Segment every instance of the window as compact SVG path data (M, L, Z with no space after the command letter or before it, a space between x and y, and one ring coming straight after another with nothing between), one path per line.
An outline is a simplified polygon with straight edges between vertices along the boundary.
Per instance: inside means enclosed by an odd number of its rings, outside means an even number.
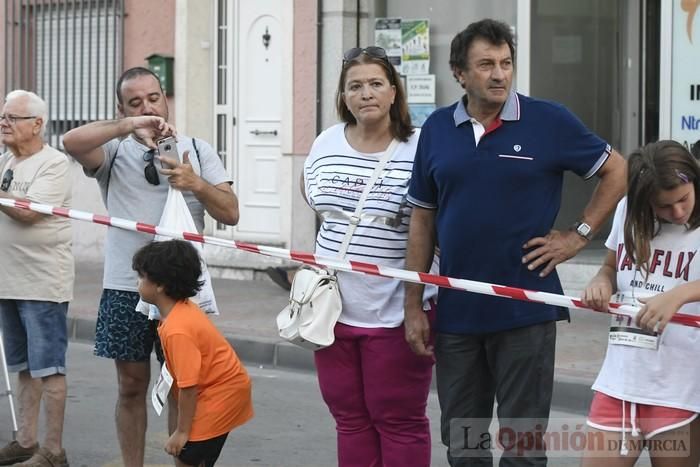
M7 90L21 88L34 91L46 101L49 107L49 123L47 138L52 146L60 147L60 137L68 130L89 121L114 118L115 114L114 85L122 67L122 42L123 0L91 0L65 1L56 3L37 0L8 0L5 5L5 13L11 26L7 33L5 68Z

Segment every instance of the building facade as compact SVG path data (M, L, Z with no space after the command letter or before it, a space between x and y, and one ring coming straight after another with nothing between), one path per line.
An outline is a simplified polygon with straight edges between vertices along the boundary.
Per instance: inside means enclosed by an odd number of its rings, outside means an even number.
M378 19L426 20L429 56L423 72L434 75L433 105L449 105L463 94L447 67L451 37L471 22L488 16L510 23L517 36L516 89L522 93L563 103L624 155L645 142L672 137L690 145L700 138L700 74L693 65L700 54L700 23L690 2L679 0L499 0L443 0L436 2L405 0L0 0L0 43L0 59L6 70L0 74L0 93L20 86L38 91L51 105L53 143L60 147L60 134L73 126L96 118L115 118L113 92L115 76L128 67L147 64L152 54L173 57L173 80L170 101L171 119L180 133L204 138L213 144L233 178L241 209L241 221L235 228L209 222L208 235L307 251L313 248L316 220L298 192L302 164L317 132L335 123L334 94L344 49L374 44ZM232 250L208 248L207 259L225 275L244 278L247 270L265 267L271 260ZM567 176L563 204L556 226L566 228L578 218L596 183ZM103 226L76 225L76 252L81 259L100 259ZM103 211L95 184L75 169L76 209Z

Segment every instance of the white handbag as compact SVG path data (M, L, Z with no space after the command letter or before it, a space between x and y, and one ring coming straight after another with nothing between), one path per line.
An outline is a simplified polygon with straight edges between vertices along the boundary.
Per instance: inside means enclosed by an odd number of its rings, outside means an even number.
M340 315L342 307L340 294L336 275L326 270L313 268L302 268L295 273L290 293L290 304L277 315L277 324L280 337L292 343L308 349L317 350L331 345L334 341L333 329Z
M330 346L335 341L334 328L342 310L342 303L336 275L333 271L306 266L297 271L292 282L289 305L279 313L276 320L279 336L287 341L307 349L317 350ZM349 247L350 241L360 221L363 206L371 190L384 167L398 146L398 140L394 139L379 161L362 193L352 216L339 251L339 258L343 259Z

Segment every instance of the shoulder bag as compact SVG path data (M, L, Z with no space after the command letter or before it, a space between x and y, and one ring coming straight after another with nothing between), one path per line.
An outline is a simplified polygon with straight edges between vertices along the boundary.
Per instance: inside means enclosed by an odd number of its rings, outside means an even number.
M289 342L307 349L317 350L330 346L334 341L334 328L343 308L335 271L306 266L297 271L292 282L289 304L276 317L279 336ZM338 254L339 260L344 258L350 245L350 241L360 221L363 207L374 184L388 161L398 147L399 141L394 139L381 157L362 193L350 221Z

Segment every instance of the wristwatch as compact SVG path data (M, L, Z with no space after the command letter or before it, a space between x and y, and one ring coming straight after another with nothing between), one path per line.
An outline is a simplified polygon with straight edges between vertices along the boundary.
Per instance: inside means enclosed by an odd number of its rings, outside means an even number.
M593 237L592 228L589 224L581 221L576 221L578 222L574 223L571 229L575 231L579 235L590 241Z

